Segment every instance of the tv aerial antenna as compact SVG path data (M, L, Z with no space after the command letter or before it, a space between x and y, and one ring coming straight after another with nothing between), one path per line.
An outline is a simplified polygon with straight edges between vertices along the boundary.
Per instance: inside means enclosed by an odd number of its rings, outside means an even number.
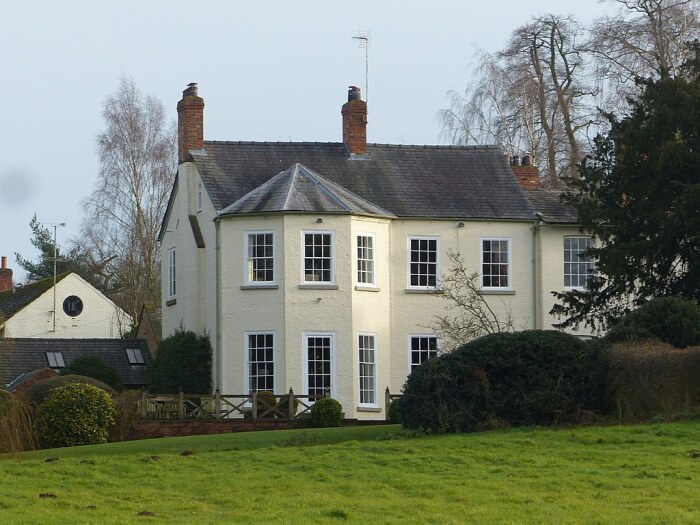
M352 37L354 40L358 40L360 48L364 48L365 50L365 100L368 104L369 95L368 97L368 50L370 46L371 40L371 33L367 30L359 31L357 35Z

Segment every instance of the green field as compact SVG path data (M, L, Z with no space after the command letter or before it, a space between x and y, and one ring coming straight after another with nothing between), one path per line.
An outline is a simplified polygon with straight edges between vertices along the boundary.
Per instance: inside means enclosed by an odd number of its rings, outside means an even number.
M397 426L285 431L152 440L34 452L0 460L0 470L5 481L0 498L0 523L436 523L700 523L698 492L700 477L700 421L666 424L555 429L515 429L474 434L406 439ZM59 460L45 462L51 455Z

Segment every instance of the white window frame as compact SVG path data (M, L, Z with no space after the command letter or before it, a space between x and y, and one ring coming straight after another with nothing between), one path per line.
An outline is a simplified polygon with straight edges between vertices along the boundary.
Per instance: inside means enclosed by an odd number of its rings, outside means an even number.
M356 281L358 286L369 287L376 287L376 241L375 234L371 233L357 233L355 237L356 257ZM363 247L364 250L368 250L370 253L370 258L360 258L360 238L365 238L370 240L371 244L371 248ZM360 281L361 272L371 275L371 280L367 282ZM371 266L371 270L361 270L361 261L367 263Z
M436 236L409 236L407 242L407 286L409 289L422 290L435 290L439 285L439 281L441 268L440 267L440 250L441 248L440 237ZM412 261L412 246L411 248L412 241L424 241L435 241L435 252L436 256L435 265L435 285L412 285L412 273L411 269ZM420 277L420 273L416 275Z
M409 334L407 342L408 354L408 371L409 375L414 369L413 360L413 340L418 338L423 339L434 339L436 347L435 351L435 355L422 360L414 366L418 366L427 360L440 354L440 339L437 335L433 334ZM417 351L422 352L422 349Z
M337 398L337 382L336 359L336 336L335 332L304 332L302 335L302 346L303 350L302 363L302 381L303 391L305 395L309 395L308 366L309 362L308 355L308 339L315 337L326 337L330 338L330 380L331 384L330 393L330 397Z
M484 237L480 239L479 249L480 251L480 269L479 273L481 289L487 291L511 291L514 289L513 282L513 267L512 244L512 239L503 237ZM507 242L507 276L508 282L506 286L485 286L484 283L484 241L488 241ZM503 264L499 262L498 264Z
M250 358L250 336L272 336L272 364L273 368L272 379L273 387L270 391L274 393L277 382L277 358L276 343L277 339L275 331L246 331L244 335L244 379L245 391L247 395L252 394L253 391L251 381L250 367L252 362Z
M172 299L176 298L177 287L176 284L176 249L177 248L173 247L168 250L168 283L167 298Z
M244 282L246 286L266 286L276 284L276 260L275 237L275 232L266 230L264 231L244 231L244 249L243 253L244 261ZM249 253L250 241L250 237L257 235L272 235L272 280L268 281L261 281L251 280L252 264L254 259L261 259L258 257L250 257Z
M358 406L363 407L378 407L377 373L377 337L375 333L369 333L359 332L357 339L358 375ZM371 392L374 399L373 402L362 401L364 391ZM372 361L362 359L362 350L372 351ZM362 349L362 338L368 338L372 343L372 347ZM371 385L371 390L363 387L363 377L370 377ZM372 371L372 375L363 375L363 364L371 367Z
M46 354L47 362L50 368L57 370L65 368L65 362L63 352L56 352L50 351L45 353Z
M564 261L563 272L563 282L565 290L587 290L587 285L581 286L566 285L566 279L567 275L572 276L576 276L578 280L582 274L578 273L575 274L571 272L567 273L567 265L578 264L591 265L591 272L586 274L590 278L595 270L596 264L595 260L589 256L582 258L580 261L576 262L572 260L568 261L566 259L566 251L567 253L566 244L567 240L576 239L587 239L591 243L589 247L593 247L593 240L591 236L581 235L567 235L563 237L562 253ZM573 251L569 250L573 255ZM575 252L578 254L582 252Z
M126 349L127 360L131 366L145 366L145 361L141 349L131 348Z
M196 203L196 208L197 212L201 212L202 210L202 198L203 184L201 180L197 180Z
M335 285L336 281L336 251L335 232L326 230L307 230L301 232L301 282L306 285ZM307 280L306 265L306 235L330 235L330 280L325 281L315 280ZM307 275L314 275L312 273Z

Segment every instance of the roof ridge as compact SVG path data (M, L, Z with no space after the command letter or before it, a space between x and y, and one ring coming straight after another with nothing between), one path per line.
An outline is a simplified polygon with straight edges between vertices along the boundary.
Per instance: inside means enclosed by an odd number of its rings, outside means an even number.
M500 146L496 145L463 145L441 144L403 144L381 143L367 143L368 146L379 147L415 149L443 149L466 150L501 150ZM332 145L339 146L344 145L343 142L319 141L249 141L241 140L235 141L227 140L223 141L219 140L205 140L203 144L224 145L325 145Z

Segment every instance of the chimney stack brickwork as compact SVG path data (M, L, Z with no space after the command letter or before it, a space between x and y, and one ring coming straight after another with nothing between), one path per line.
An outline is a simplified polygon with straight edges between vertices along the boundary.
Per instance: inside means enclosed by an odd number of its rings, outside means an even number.
M361 99L361 93L360 88L351 85L348 90L348 102L343 105L341 110L343 126L343 142L351 155L364 155L367 151L367 140L366 136L367 118L367 103Z
M189 152L193 149L202 149L204 142L203 124L204 110L204 100L197 95L197 83L190 83L187 88L183 92L183 98L177 103L178 121L178 159L179 163L187 162L190 157Z
M519 183L525 189L536 189L540 188L540 177L539 168L532 163L532 157L529 153L525 153L522 157L516 156L512 156L508 157L511 168Z
M13 270L8 268L7 267L7 257L3 256L1 259L0 276L0 293L7 291L12 290L13 286Z

